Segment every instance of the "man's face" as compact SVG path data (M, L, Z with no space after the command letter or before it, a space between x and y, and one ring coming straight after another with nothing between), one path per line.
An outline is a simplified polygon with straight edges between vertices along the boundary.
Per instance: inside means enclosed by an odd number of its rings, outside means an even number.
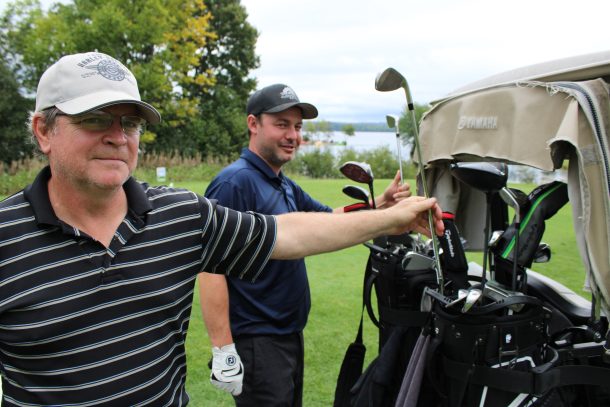
M278 113L263 113L258 119L252 115L248 115L248 125L251 133L249 147L252 151L265 160L276 173L279 173L281 166L290 161L295 157L298 148L302 141L301 131L302 125L302 112L298 107L294 107Z
M125 133L121 124L121 116L138 116L136 106L129 104L122 104L104 108L99 111L111 114L113 121L109 128L102 130L87 128L86 124L95 123L95 115L66 116L62 115L57 117L55 130L50 133L41 144L41 149L48 157L54 180L68 183L75 188L101 191L117 189L123 185L135 168L137 163L140 134L136 132ZM81 122L85 118L89 122Z

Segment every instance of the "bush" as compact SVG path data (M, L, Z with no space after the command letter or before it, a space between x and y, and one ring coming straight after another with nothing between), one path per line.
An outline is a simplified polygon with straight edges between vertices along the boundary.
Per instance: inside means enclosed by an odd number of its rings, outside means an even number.
M329 150L316 150L312 152L299 154L295 159L284 167L283 171L290 174L295 174L307 176L315 178L342 178L339 168L344 162L349 161L365 162L370 165L376 178L393 178L399 166L395 156L391 150L387 147L382 147L375 149L361 152L351 149L344 149L336 157ZM408 163L403 162L403 174L404 178L413 178L416 173L416 167Z
M33 181L38 172L47 164L46 158L38 157L34 157L32 158L27 158L11 162L10 164L0 164L0 197L10 195L22 189Z
M337 178L338 174L335 157L333 156L332 152L325 150L315 150L315 151L297 156L293 161L288 163L285 167L285 172L293 174L298 174L308 176L314 178Z

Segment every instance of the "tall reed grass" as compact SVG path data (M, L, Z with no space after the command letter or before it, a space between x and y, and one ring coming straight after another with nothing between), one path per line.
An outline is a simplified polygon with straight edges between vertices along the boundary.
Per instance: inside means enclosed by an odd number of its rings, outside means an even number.
M191 180L204 181L210 181L219 170L228 163L227 159L210 157L204 158L199 155L191 157L183 157L176 153L171 154L142 154L139 158L138 166L134 174L136 179L154 184L158 184L156 176L156 167L163 167L167 168L167 177L163 183L167 184L177 182L183 182ZM8 196L22 189L33 181L38 172L48 163L45 157L32 157L14 161L10 164L0 164L0 197Z

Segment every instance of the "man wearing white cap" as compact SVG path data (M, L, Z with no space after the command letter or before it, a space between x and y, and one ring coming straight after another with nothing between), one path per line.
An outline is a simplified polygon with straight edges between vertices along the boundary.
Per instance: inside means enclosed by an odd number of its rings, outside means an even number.
M290 216L270 216L232 211L187 190L148 186L130 177L136 167L139 139L147 124L159 123L160 115L155 108L141 100L135 78L129 70L114 58L100 53L67 55L46 70L40 80L30 126L41 152L46 155L49 163L28 187L0 202L0 363L2 369L3 405L65 405L76 406L187 405L190 399L185 389L186 367L185 342L196 275L202 271L235 275L251 281L265 278L261 271L269 258L295 258L352 245L381 234L396 233L415 228L425 231L427 209L432 208L437 218L436 232L441 233L440 210L434 199L413 198L384 212L336 216L330 221L322 214L294 214Z

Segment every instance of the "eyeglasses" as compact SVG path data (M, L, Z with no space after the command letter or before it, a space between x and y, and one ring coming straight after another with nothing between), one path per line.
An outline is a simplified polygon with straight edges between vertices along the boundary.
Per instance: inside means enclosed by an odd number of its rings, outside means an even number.
M129 136L134 136L143 134L147 123L145 119L137 116L126 115L120 116L115 116L108 112L100 111L93 111L78 115L70 115L62 113L57 115L68 116L72 124L75 124L86 130L95 131L104 131L109 129L113 124L115 120L115 117L119 117L122 129L125 134Z

